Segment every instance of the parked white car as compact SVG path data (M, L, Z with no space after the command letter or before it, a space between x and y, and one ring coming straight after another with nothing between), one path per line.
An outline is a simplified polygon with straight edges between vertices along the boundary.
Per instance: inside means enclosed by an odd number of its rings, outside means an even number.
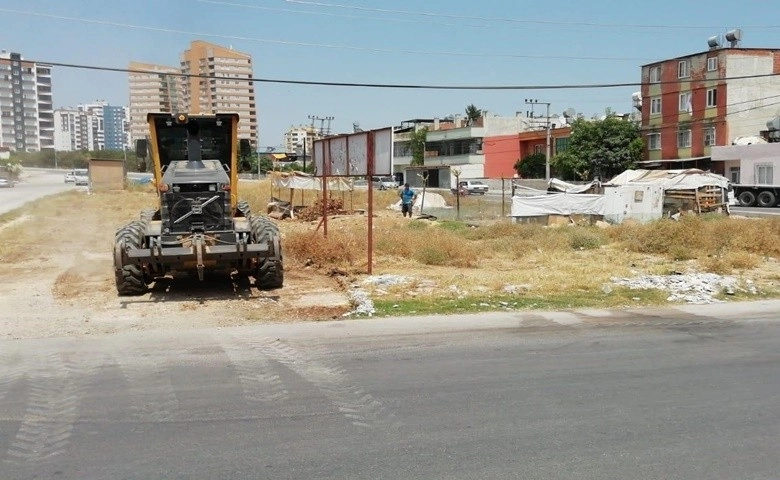
M466 194L470 195L475 194L485 195L489 190L488 185L481 181L477 180L467 180L465 181L460 181L458 185L458 190L461 195Z
M397 189L399 185L397 181L393 177L377 176L373 176L372 179L372 187L380 190L393 189Z
M64 181L66 183L75 183L76 179L74 172L73 173L72 171L65 174Z

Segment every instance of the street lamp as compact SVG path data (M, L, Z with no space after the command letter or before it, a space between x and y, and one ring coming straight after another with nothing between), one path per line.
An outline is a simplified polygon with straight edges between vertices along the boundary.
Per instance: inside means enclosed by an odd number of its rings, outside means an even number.
M525 104L538 105L546 105L546 153L545 174L545 178L548 182L550 179L550 167L551 145L551 134L550 111L551 102L541 102L536 99L525 99Z

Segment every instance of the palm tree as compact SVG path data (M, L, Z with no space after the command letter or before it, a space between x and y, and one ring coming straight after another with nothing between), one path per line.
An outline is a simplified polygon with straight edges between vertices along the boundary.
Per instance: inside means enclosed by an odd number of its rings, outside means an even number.
M473 104L469 104L465 109L465 111L468 122L470 125L477 121L482 115L482 110L478 108Z

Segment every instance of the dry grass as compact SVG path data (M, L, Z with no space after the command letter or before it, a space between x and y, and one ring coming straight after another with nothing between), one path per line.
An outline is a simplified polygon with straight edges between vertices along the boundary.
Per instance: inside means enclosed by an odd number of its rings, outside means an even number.
M514 224L502 220L475 226L464 222L409 220L386 208L397 200L396 192L374 192L374 243L373 272L399 274L418 280L409 284L388 289L385 298L402 298L456 299L465 295L501 295L508 286L515 286L527 297L541 300L562 299L603 298L602 286L613 277L646 274L663 274L692 268L724 274L751 274L758 284L769 288L778 283L780 267L766 259L780 258L780 220L713 217L685 217L679 222L666 220L643 225L629 224L607 228L585 227L548 227ZM72 222L81 222L85 231L93 232L96 248L108 251L116 228L137 217L140 210L155 205L155 197L149 188L136 188L125 192L88 195L74 191L39 201L0 219L0 250L0 260L13 261L35 259L41 218L47 222L46 234L56 236L72 228ZM355 276L367 272L368 230L365 214L329 218L327 238L317 227L318 222L280 221L287 271L310 265L323 275L337 268ZM273 192L269 181L241 182L239 198L248 200L254 212L264 212L271 196L289 199L289 193ZM346 208L366 209L367 192L343 193ZM294 198L295 205L310 205L316 201L315 192L297 193ZM11 223L13 219L21 217L33 219ZM619 300L612 297L605 304Z

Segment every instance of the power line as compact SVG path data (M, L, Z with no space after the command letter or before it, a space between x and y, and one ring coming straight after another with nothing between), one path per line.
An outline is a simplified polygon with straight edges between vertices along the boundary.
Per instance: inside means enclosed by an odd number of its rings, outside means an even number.
M724 28L720 26L692 25L632 24L593 22L583 22L548 20L530 20L511 18L453 14L389 9L330 3L306 0L284 0L288 3L330 8L346 9L381 13L428 17L433 18L443 18L500 22L522 24L534 24L595 27L608 28L635 28L658 29L711 29ZM773 29L780 28L780 25L748 25L741 28L760 29Z
M194 0L200 3L234 7L238 7L258 10L309 15L365 20L372 20L384 22L436 25L452 27L481 28L492 28L492 26L485 24L450 23L425 20L419 20L404 18L382 17L375 17L362 15L342 14L328 12L272 7L258 5L216 0Z
M672 125L677 125L681 123L712 122L715 118L709 118L693 119L685 121L676 121L678 119L681 112L677 110L677 112L667 114L663 114L660 116L652 116L650 120L660 119L662 123L658 124L652 124L645 127L646 130L650 130L656 128L661 128ZM732 107L745 104L780 98L780 95L770 95L772 96L761 97L753 99L735 102L725 105L725 107ZM772 103L749 107L745 109L727 112L727 115L746 112L760 109L780 104L780 101ZM668 119L674 119L675 121L667 122ZM710 108L717 108L715 107L707 107Z
M348 82L319 81L263 78L253 77L242 78L235 76L217 76L181 73L168 73L151 70L98 66L71 63L28 60L47 65L68 68L125 73L131 73L191 78L200 78L214 80L227 80L232 81L243 80L249 82L315 86L352 87L394 89L443 90L556 90L579 89L598 89L643 86L641 82L586 84L530 85L450 85L394 84ZM764 74L724 77L717 80L721 81L762 78L780 76L780 72ZM676 81L665 81L652 83L655 85L684 83L681 79Z
M191 36L215 38L238 41L244 41L291 46L321 48L368 52L428 56L448 56L480 58L538 59L536 60L555 59L595 61L649 61L655 59L635 57L570 56L564 55L530 54L476 53L448 51L428 51L380 48L350 45L326 44L319 43L290 41L235 35L218 34L133 24L104 20L91 19L11 9L0 8L0 12L5 13L98 25Z

